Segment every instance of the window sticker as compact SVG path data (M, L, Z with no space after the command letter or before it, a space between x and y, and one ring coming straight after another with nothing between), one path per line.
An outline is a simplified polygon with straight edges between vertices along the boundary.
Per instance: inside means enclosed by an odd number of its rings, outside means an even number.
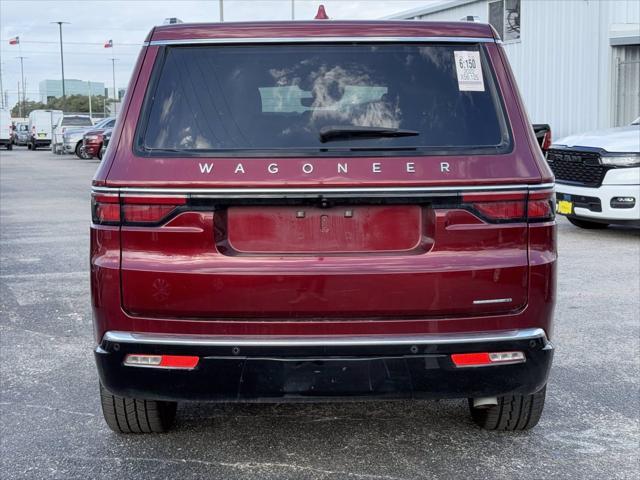
M478 51L454 51L454 55L459 91L477 91L484 92L485 90L480 59L480 55Z

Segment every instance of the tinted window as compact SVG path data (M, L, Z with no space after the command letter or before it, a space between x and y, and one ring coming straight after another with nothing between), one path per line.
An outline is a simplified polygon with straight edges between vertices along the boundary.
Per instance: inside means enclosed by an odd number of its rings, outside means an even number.
M92 124L90 117L76 117L72 116L70 117L65 117L62 119L61 126L91 126Z
M494 152L508 146L508 134L494 84L493 74L481 48L477 45L395 44L364 44L360 45L289 45L169 47L155 72L155 82L148 93L138 145L141 150L155 150L155 154L212 154L243 150L242 154L273 151L322 152L376 149L428 150L443 153L458 153L462 150ZM380 127L412 130L418 135L391 138L335 137L329 142L322 142L319 133L321 128L344 127ZM455 63L470 58L483 80L471 88L460 85L463 65Z

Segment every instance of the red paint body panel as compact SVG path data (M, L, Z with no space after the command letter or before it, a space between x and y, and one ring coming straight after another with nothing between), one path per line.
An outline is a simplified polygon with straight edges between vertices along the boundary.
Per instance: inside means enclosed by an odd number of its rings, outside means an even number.
M249 318L356 317L385 317L454 315L463 312L475 314L518 310L526 304L527 262L526 240L527 224L494 225L478 227L475 217L464 211L454 224L447 213L436 212L434 216L432 234L438 240L429 251L405 252L400 255L333 255L329 254L273 256L222 255L217 249L212 236L213 214L185 213L161 228L122 228L122 268L123 304L126 310L136 315L207 318L212 316ZM497 293L514 301L504 304L474 305L472 300L496 298ZM469 247L470 235L476 244L483 245L482 254ZM185 230L182 225L199 226ZM170 254L171 262L162 261Z
M322 215L326 215L330 233L345 219L337 220L333 206L325 213L318 207L306 207L308 224L319 228L298 228L291 218L298 206L272 206L261 207L233 205L221 209L184 205L178 214L156 226L91 226L91 278L96 342L109 330L216 335L388 335L422 333L472 332L539 327L550 336L555 296L556 247L554 223L491 223L458 205L442 206L353 206L366 209L359 224L322 237ZM134 136L149 80L160 46L143 47L108 150L93 182L100 187L184 188L193 191L209 188L358 187L417 187L521 185L518 195L526 194L527 186L553 181L537 144L502 49L497 43L485 43L485 48L494 70L511 133L513 150L503 155L335 157L313 158L313 172L303 168L310 158L138 158L133 151ZM206 25L178 25L154 28L149 37L150 41L251 37L349 36L436 37L464 36L494 38L489 26L471 23L388 22L287 22L278 23ZM202 174L200 163L214 163L211 174ZM502 303L474 303L474 300L511 299ZM267 164L278 163L278 176L269 172ZM338 163L348 164L348 175L339 172ZM451 165L448 174L442 171L441 162ZM245 175L234 174L241 162ZM491 190L477 198L491 198ZM373 222L380 229L366 227Z

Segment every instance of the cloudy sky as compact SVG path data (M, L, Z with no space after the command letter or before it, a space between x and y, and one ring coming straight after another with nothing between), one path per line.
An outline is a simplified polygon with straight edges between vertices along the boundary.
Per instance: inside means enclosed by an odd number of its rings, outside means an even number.
M20 76L19 55L23 56L27 98L38 99L38 83L44 79L57 79L61 78L58 26L49 22L64 21L71 23L63 26L65 77L100 82L112 87L111 57L116 57L116 84L120 87L126 86L141 43L152 26L160 24L166 17L177 17L186 22L219 21L219 0L131 0L127 1L107 0L98 1L86 0L0 0L0 58L3 89L8 92L10 106L15 104ZM320 3L325 4L328 15L334 19L374 19L406 10L421 7L440 0L295 0L296 19L312 19ZM291 0L224 0L224 21L265 20L289 20L291 15ZM20 46L9 45L9 38L20 36ZM114 45L113 49L104 48L104 43L111 39Z

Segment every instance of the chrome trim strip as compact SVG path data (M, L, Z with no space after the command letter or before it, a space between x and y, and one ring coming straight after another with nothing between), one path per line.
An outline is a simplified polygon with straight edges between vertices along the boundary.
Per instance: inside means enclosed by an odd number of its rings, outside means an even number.
M115 343L127 343L161 345L213 346L264 347L339 346L381 346L446 344L469 343L494 342L535 339L540 338L546 339L546 334L542 328L529 328L527 329L511 330L477 333L408 335L397 335L383 336L379 335L361 336L311 336L307 337L297 336L220 336L138 333L115 331L109 331L104 334L103 341Z
M494 299L474 300L473 303L474 304L478 305L489 304L504 303L508 303L512 302L512 298L500 298L498 299Z
M337 195L352 195L356 196L369 195L381 196L394 195L411 195L415 196L441 193L471 192L525 190L536 190L554 188L554 183L539 184L464 186L430 187L375 187L293 188L161 188L118 187L92 187L92 191L96 193L121 193L125 195L190 195L195 198L212 197L228 198L239 197L266 197L299 196L303 197Z
M195 369L195 367L193 368L175 367L171 367L155 365L144 365L132 364L128 364L125 362L123 362L123 365L127 367L140 368L150 368L166 370L172 370L191 371ZM507 364L505 361L504 363L500 363L503 364Z
M484 37L453 37L449 36L441 37L404 37L400 36L390 37L367 36L347 37L340 36L336 37L324 36L310 36L308 37L269 37L209 38L182 39L166 40L153 40L149 42L144 42L143 46L185 45L198 44L232 44L297 43L364 43L381 42L388 43L392 42L397 43L425 43L444 42L467 43L495 43L495 39Z

